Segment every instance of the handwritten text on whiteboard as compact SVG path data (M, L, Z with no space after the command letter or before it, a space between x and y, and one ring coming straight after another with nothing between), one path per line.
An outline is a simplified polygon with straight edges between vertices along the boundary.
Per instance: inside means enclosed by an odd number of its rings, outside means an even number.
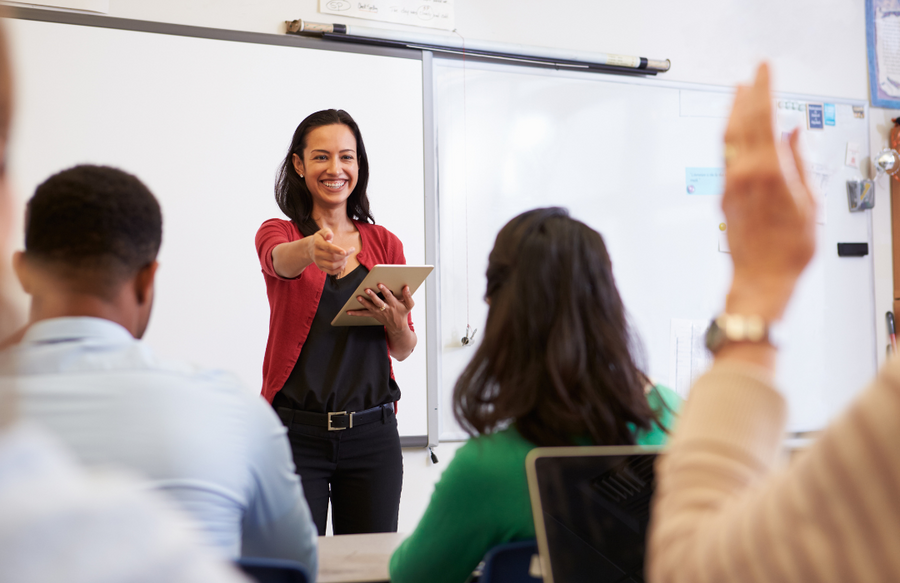
M454 11L454 0L319 0L319 13L330 14L409 25L449 30L453 30L455 26Z

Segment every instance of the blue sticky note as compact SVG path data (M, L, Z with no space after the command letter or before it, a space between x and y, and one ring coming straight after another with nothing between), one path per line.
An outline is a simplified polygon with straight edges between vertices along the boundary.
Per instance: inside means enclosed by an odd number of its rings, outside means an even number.
M824 106L824 125L835 126L836 124L835 105L827 103Z
M807 105L807 113L808 129L824 129L823 110L823 104L811 104L813 103Z
M724 190L725 168L686 168L686 190L689 195L721 195Z

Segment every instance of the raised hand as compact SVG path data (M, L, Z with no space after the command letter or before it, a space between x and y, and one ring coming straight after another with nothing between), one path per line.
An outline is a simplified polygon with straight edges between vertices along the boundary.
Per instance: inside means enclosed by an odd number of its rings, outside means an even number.
M733 281L725 309L730 313L761 316L768 321L780 319L790 298L797 280L813 256L815 248L815 200L806 183L798 147L798 130L791 134L789 148L777 143L773 131L772 103L768 67L764 64L759 67L754 84L738 88L725 136L726 180L722 206L728 226L728 237L734 268Z

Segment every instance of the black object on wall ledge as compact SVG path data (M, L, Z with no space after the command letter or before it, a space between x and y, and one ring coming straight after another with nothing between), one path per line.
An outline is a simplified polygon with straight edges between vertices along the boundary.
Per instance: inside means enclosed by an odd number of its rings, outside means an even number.
M842 257L860 257L868 255L868 243L837 243L838 255Z

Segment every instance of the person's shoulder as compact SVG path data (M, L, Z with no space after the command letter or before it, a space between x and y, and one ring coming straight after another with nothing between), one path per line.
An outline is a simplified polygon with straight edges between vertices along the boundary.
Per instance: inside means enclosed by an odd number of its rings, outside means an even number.
M159 360L153 370L162 375L168 375L197 390L216 395L226 396L246 403L254 397L235 373L223 369L203 367L192 363L172 360Z
M183 362L169 361L160 363L154 370L154 378L149 378L143 383L147 400L155 399L159 406L173 414L173 408L181 409L185 407L203 409L205 419L218 418L219 430L230 432L233 436L242 435L248 447L264 447L274 435L281 435L283 427L274 410L259 393L254 392L234 373L221 369L206 368Z
M239 394L247 392L236 375L227 371L202 367L188 362L158 357L155 352L146 341L121 335L92 338L75 342L59 343L33 343L25 342L0 353L0 375L7 370L16 371L17 376L33 376L44 377L51 375L76 377L89 376L92 380L129 375L129 390L122 393L171 392L179 396L182 389L195 387L205 390Z
M648 401L653 409L659 411L665 409L676 415L680 410L683 404L683 400L681 396L673 390L662 384L656 384L650 391L648 395Z
M529 451L536 446L523 438L514 425L505 429L488 434L473 437L456 452L453 462L467 469L476 469L486 472L498 471L504 473L508 471L510 466L515 467L522 465Z
M475 521L483 521L488 516L493 516L496 522L487 528L491 531L524 528L522 533L527 535L533 525L530 519L525 461L527 455L535 446L526 440L512 427L489 434L475 437L459 448L435 487L434 496L450 506L460 504L480 515ZM471 492L478 492L477 499L473 500ZM481 552L486 551L491 545L487 545Z
M673 430L684 400L674 391L663 385L655 384L649 391L647 395L647 402L656 414L656 421L649 429L638 431L636 435L636 442L640 445L663 445L668 441L669 433Z
M394 245L400 245L401 243L400 239L392 232L382 225L357 221L356 223L358 230L375 239L385 244Z
M302 238L302 235L292 221L279 218L272 218L263 222L257 231L256 237L258 242L261 238L274 237L286 237L291 240Z
M209 390L226 394L232 394L242 396L248 392L239 378L235 373L221 369L206 368L189 363L172 362L159 369L162 371L181 376L189 383Z
M165 394L171 400L218 408L226 407L238 410L250 408L257 399L235 373L227 370L202 366L186 361L157 358L144 341L136 341L130 348L131 355L119 355L118 360L122 363L121 372L129 373L134 382L129 391L149 396L153 393L157 399L166 400ZM103 374L103 370L96 370L96 374Z
M0 353L0 377L10 374L23 378L40 376L69 375L75 380L85 375L109 375L142 371L153 367L156 360L152 351L146 343L136 339L123 328L111 322L95 318L55 318L34 323L21 342L11 346ZM78 339L64 342L58 340L73 337Z
M403 251L403 247L402 243L398 237L386 228L380 225L365 223L357 221L356 224L362 238L364 250L360 253L367 253L365 249L368 245L374 254L368 258L375 263L398 263L402 264L406 263Z
M261 224L260 229L267 227L290 228L292 224L290 220L283 219L279 218L271 218L266 220Z

